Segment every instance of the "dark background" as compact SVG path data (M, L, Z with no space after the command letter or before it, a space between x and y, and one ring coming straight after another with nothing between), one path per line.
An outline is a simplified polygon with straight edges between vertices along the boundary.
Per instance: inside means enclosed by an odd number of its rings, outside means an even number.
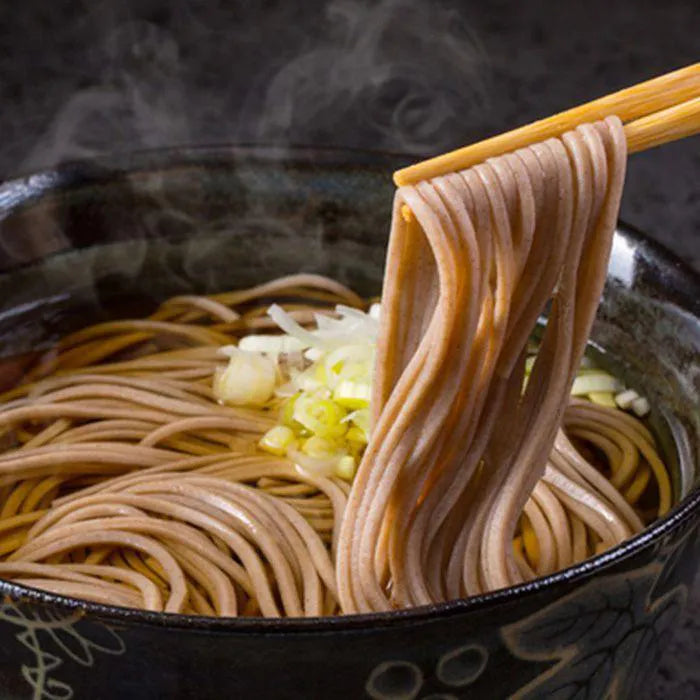
M699 60L700 14L696 0L590 0L586 2L539 0L380 0L283 1L189 0L4 0L0 5L0 176L26 172L62 160L111 151L195 143L260 142L343 145L430 155L541 117L638 81ZM697 138L631 157L621 215L700 267L700 151Z
M351 146L427 155L479 139L698 60L700 52L700 11L697 0L589 0L585 2L538 0L382 1L334 0L329 2L205 0L0 0L0 179L67 160L110 152L184 144L251 142ZM700 270L700 152L698 137L630 157L621 218L651 234ZM653 698L700 698L700 629L689 614L651 689Z

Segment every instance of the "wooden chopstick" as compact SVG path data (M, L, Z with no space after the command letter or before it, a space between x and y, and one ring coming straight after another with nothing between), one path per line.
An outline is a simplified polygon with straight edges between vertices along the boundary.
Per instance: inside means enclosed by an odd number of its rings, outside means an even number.
M491 157L512 151L551 137L557 137L583 123L602 119L616 114L625 124L629 152L640 151L700 132L700 62L621 90L590 102L488 139L426 160L396 171L393 176L396 186L411 184L447 173L468 168Z
M700 96L699 96L674 106L664 109L628 123L624 127L627 143L628 154L638 152L676 140L700 133Z

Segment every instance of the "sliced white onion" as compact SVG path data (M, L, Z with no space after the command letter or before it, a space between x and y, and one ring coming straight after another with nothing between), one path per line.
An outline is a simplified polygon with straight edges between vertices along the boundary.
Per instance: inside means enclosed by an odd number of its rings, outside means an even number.
M639 398L637 392L631 389L628 389L619 393L615 396L615 400L618 407L624 410L628 410L632 405L635 400Z
M643 397L640 397L633 401L631 407L635 414L639 417L643 417L650 412L650 405L647 399Z
M278 304L273 304L268 309L268 314L283 331L289 335L298 339L304 348L321 345L323 345L316 336L302 327L285 311Z
M304 357L312 362L316 362L322 358L324 353L318 348L309 348L304 351Z
M276 355L282 353L289 353L301 351L305 346L298 338L287 335L250 335L242 337L237 347L241 350L256 352L260 352L272 355Z

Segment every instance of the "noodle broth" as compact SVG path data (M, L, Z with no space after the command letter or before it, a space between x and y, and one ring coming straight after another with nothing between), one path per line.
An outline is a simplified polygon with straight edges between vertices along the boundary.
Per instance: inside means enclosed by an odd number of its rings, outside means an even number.
M99 323L83 326L86 314L68 303L46 315L40 304L30 310L61 328L80 323L75 333L37 344L45 347L4 360L0 370L4 385L1 418L27 413L27 417L5 425L0 466L3 472L0 573L21 583L99 602L189 614L266 616L338 614L334 569L338 531L352 478L324 465L309 447L315 441L330 445L328 432L307 423L296 435L294 451L267 449L271 435L298 425L305 418L283 419L311 393L268 398L261 411L216 403L217 376L226 366L219 348L281 332L264 310L279 302L307 328L312 318L298 306L328 314L336 303L367 308L364 300L330 279L301 274L239 292L226 290L213 296L179 295L154 306L152 298L139 301L133 293L101 302ZM655 519L663 506L659 473L636 451L619 461L610 433L585 410L578 418L573 404L563 423L578 456L618 488L620 527L634 527L630 535ZM238 535L207 518L244 506L247 498L261 499L270 516L247 514L263 530L276 521L297 530L310 549L288 563L298 567L315 549L316 589L323 580L327 600L309 603L309 581L296 592L266 540L248 533L249 544L237 543ZM554 562L546 563L546 501L533 500L521 515L513 546L529 579L553 572ZM574 561L581 561L612 546L571 514L571 526L554 537L574 537ZM615 377L601 372L606 364L621 368L611 355L592 346L585 360L578 381L589 382L594 375L610 383ZM201 572L214 565L208 579L191 578L189 555L177 554L189 539L199 548L219 542L225 560L213 549L197 566ZM169 578L153 548L139 549L142 536L148 534L179 559L178 579ZM79 520L87 538L64 552L53 551L51 543ZM230 486L244 491L232 493L224 511L211 511L204 488L221 495ZM159 529L164 522L176 523L184 538L176 548ZM133 528L134 542L125 536L103 543L103 528ZM231 576L235 583L226 595L206 588L218 577ZM278 373L295 376L293 353L280 355ZM634 431L611 434L617 445L633 447ZM255 580L257 567L268 567L275 586ZM344 451L341 460L359 461L363 449L349 442L354 458ZM351 419L356 413L326 400L320 401ZM187 498L173 496L165 487L164 476ZM658 434L662 414L646 410ZM107 582L112 575L138 577L117 585ZM185 598L172 600L177 585L190 589ZM534 359L541 334L537 331L531 341ZM155 473L153 489L144 491L150 471ZM263 558L254 565L248 561L255 549ZM244 564L245 576L228 569ZM580 406L594 408L591 394ZM49 546L38 560L32 552ZM141 589L142 598L133 594L134 584ZM315 372L313 364L298 376ZM198 541L202 528L209 539ZM597 409L604 418L610 408ZM631 468L626 477L616 471ZM362 423L349 423L356 432ZM674 495L681 486L675 477ZM668 446L668 427L662 443ZM135 491L128 484L144 484ZM636 466L622 464L633 458Z

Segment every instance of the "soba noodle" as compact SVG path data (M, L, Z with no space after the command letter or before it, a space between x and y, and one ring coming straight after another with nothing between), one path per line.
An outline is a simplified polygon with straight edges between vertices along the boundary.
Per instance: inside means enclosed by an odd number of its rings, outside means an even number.
M601 294L623 185L627 149L620 120L611 118L459 172L397 190L387 265L372 407L375 425L352 491L341 530L337 564L340 601L345 612L374 611L432 603L518 584L532 574L513 550L512 537L523 514L538 543L537 574L544 574L573 561L564 506L595 533L595 551L628 537L641 525L636 517L623 518L607 500L588 486L561 451L547 464ZM548 301L552 302L542 342L524 393L522 389L527 342L537 318ZM415 215L407 221L402 213L406 205Z
M343 285L317 275L293 275L249 289L208 296L178 296L167 301L149 318L101 323L69 335L30 369L24 382L0 396L0 428L5 446L0 458L0 576L33 587L98 602L157 611L222 616L312 616L392 609L472 595L554 572L621 542L670 507L670 485L653 437L641 422L620 410L569 397L600 295L623 181L626 148L618 119L609 119L461 172L398 190L388 254L372 398L372 431L355 479L320 470L301 452L270 454L257 447L290 402L280 391L260 406L232 406L217 402L216 383L228 361L219 349L253 333L280 331L266 309L275 300L292 320L307 328L337 308L364 309L367 304ZM525 387L527 343L540 312L551 298L549 319ZM276 358L280 376L309 362L301 353L281 352ZM405 204L414 213L407 223L401 213Z

